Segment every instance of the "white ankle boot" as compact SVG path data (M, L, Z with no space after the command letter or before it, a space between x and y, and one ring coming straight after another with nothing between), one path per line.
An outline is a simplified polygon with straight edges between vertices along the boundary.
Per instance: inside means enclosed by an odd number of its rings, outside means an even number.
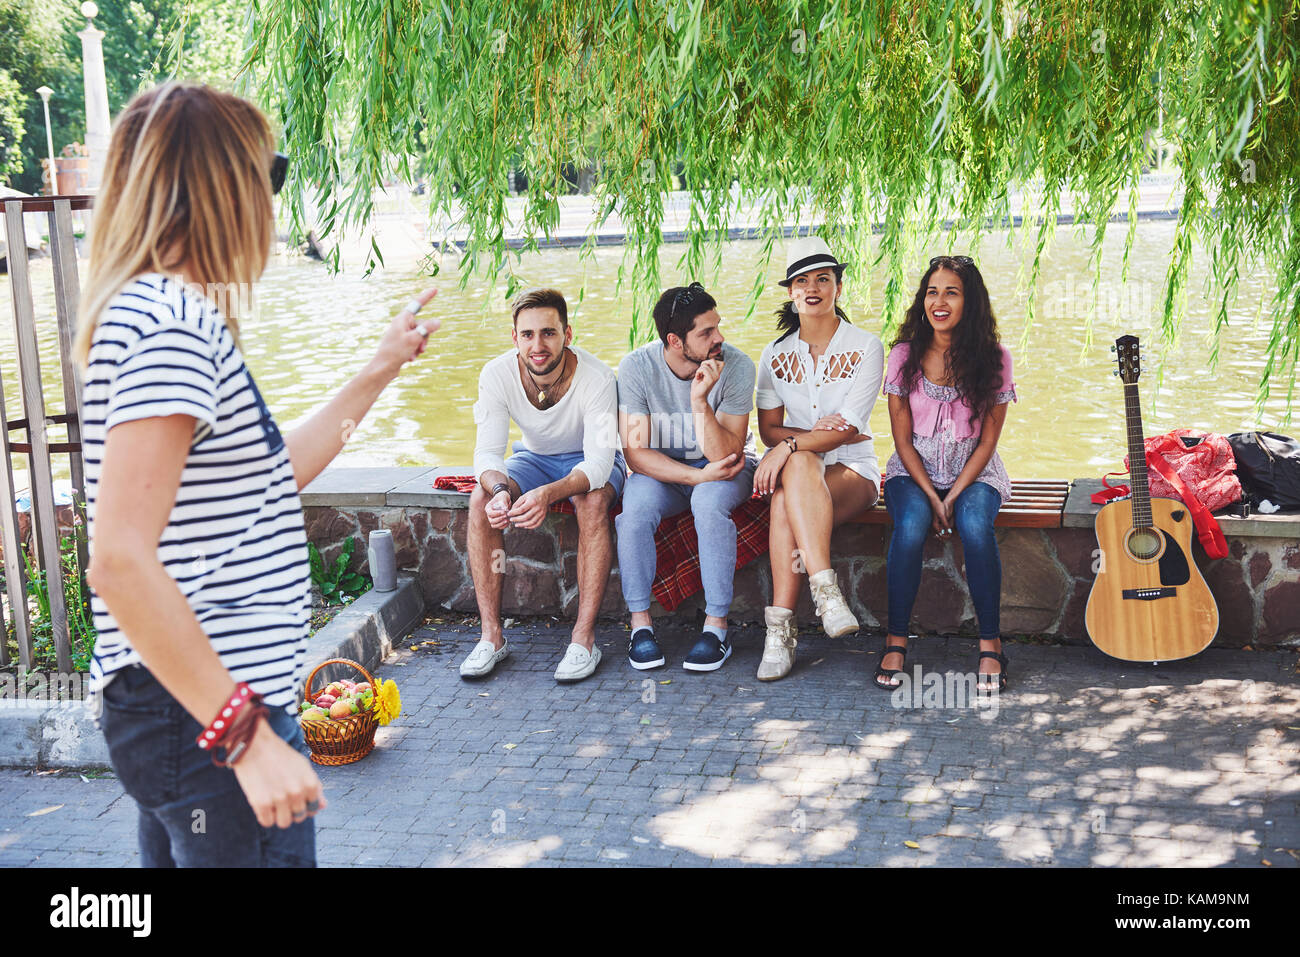
M833 569L827 569L809 576L816 612L821 619L824 632L829 637L839 637L859 631L859 623L848 607L838 586L837 578Z
M758 680L767 681L776 680L785 676L793 667L795 653L797 629L794 618L794 612L790 609L769 606L765 608L766 635L763 654L757 673Z

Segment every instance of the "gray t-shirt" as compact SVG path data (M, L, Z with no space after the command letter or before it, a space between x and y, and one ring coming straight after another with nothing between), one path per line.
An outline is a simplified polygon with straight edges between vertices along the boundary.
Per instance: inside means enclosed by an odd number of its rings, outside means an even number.
M695 461L704 457L697 443L690 399L692 379L682 380L670 369L665 359L662 340L638 348L623 358L617 370L619 411L630 416L650 416L650 447L681 461ZM716 413L748 416L753 409L756 377L756 366L747 354L725 342L722 347L723 371L718 381L710 391L706 401ZM753 435L747 429L745 453L748 458L757 457Z

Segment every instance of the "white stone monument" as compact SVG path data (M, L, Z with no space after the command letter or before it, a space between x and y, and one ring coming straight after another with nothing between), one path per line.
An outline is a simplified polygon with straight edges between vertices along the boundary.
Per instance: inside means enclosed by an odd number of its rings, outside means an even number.
M49 109L49 98L53 92L51 88L43 85L36 91L43 101L48 157L48 170L50 189L50 195L58 195L57 168L52 136Z
M96 191L101 183L110 137L110 120L103 55L102 40L105 34L94 26L93 21L99 11L95 3L88 0L80 6L81 13L87 18L86 28L78 33L82 43L84 87L86 116L86 141L90 162L88 192Z

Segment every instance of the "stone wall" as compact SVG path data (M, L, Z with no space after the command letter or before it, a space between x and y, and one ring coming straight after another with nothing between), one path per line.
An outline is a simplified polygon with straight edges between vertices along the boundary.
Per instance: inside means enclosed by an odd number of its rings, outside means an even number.
M370 531L383 527L393 532L399 567L415 575L427 605L472 614L477 610L466 557L467 496L428 492L432 470L424 470L395 494L350 496L372 501L358 506L342 504L343 492L303 493L308 537L330 561L350 535L364 543ZM1003 568L1002 631L1009 635L1046 635L1071 642L1088 642L1083 616L1092 580L1096 539L1089 522L1078 521L1075 527L1052 529L998 528L997 533ZM1208 560L1198 544L1193 551L1219 606L1221 624L1216 644L1229 647L1300 644L1300 541L1257 523L1268 535L1230 535L1230 555L1219 561ZM551 514L537 530L508 529L504 538L507 557L502 614L572 616L576 612L576 520L570 515ZM864 626L882 629L886 612L885 561L890 530L888 525L849 525L835 530L831 546L842 590ZM926 546L922 581L912 624L921 633L976 633L974 612L964 581L960 541L941 543L931 536ZM772 584L765 555L737 573L733 621L759 621ZM602 617L620 618L625 615L616 565L603 600ZM673 614L693 620L703 601L697 594ZM799 612L801 620L813 620L811 600L805 589ZM359 569L366 563L365 548L358 548L352 561Z

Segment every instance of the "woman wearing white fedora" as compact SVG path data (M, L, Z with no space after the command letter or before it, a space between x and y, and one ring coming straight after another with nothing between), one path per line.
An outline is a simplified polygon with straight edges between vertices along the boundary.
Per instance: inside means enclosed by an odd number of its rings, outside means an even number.
M759 681L783 678L793 667L797 628L794 616L802 572L807 572L817 614L828 637L837 637L854 632L860 627L840 591L830 557L831 528L876 503L881 476L868 426L870 413L882 384L885 351L879 338L852 325L839 305L844 266L819 236L791 242L784 281L791 299L776 312L781 336L765 348L757 370L757 400L760 435L768 450L755 473L754 488L771 501L769 549L773 583L772 605L765 609L766 633L764 651L757 675Z

